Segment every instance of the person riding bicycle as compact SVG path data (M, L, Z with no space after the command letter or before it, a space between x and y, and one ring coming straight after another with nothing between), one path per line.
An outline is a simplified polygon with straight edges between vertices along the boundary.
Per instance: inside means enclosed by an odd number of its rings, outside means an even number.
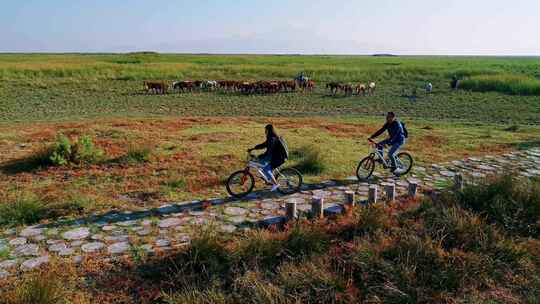
M260 162L264 166L262 170L268 183L272 183L271 191L275 191L280 187L273 173L272 174L273 170L279 167L285 163L286 157L283 152L282 145L278 136L275 131L273 125L269 124L265 127L266 138L265 142L255 146L254 148L248 149L249 154L254 150L260 150L266 148L266 151L258 157Z
M374 133L368 140L371 141L382 134L386 131L388 131L389 137L382 141L377 144L377 148L382 151L385 145L392 146L388 152L388 156L390 160L391 164L391 171L393 172L397 169L395 156L400 147L404 145L407 136L403 124L398 120L397 120L394 112L388 112L386 118L386 122L381 129Z

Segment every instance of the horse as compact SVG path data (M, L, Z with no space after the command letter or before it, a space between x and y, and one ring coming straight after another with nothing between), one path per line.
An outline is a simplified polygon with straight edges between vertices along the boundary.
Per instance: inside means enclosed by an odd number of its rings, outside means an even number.
M335 82L331 82L326 84L326 88L329 89L332 94L335 95L338 91L342 85L342 84Z
M348 84L341 84L339 88L346 96L352 95L354 90L352 85Z
M187 81L177 81L173 83L173 89L179 91L184 92L188 91L190 92L192 91L194 86L195 86L193 81L189 81L185 80Z
M364 83L360 83L356 85L355 90L356 94L359 95L362 93L363 96L365 96L367 91L367 87Z
M368 92L370 95L374 95L376 87L376 83L374 82L370 82L368 86Z
M216 89L218 85L218 82L216 81L207 80L202 82L201 87L206 90L212 91Z
M167 92L168 86L166 82L164 81L144 81L143 83L143 87L146 92L149 93L153 92L153 93L157 94L159 93L164 94Z
M426 94L431 94L433 90L433 86L432 83L427 83L425 90L426 88Z

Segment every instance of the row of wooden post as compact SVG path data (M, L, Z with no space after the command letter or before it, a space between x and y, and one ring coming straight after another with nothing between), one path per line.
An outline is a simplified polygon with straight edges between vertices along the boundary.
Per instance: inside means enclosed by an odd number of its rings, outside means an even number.
M312 214L313 218L318 219L324 218L324 198L320 196L312 196ZM286 216L288 221L296 219L298 215L296 203L296 199L289 199L286 203ZM352 210L355 206L355 194L352 190L345 192L345 210ZM391 202L395 200L396 194L395 184L385 184L384 188L387 202ZM377 203L378 197L378 185L370 185L368 192L368 204L373 204ZM412 198L416 198L419 187L417 182L410 182L408 186L408 196ZM454 189L459 190L463 189L463 178L461 174L456 174L454 177Z

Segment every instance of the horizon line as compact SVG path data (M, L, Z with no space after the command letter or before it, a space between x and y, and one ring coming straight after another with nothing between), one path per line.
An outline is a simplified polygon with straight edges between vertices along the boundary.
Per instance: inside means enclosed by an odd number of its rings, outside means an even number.
M172 55L196 55L219 56L346 56L385 57L470 57L540 57L540 54L533 55L531 54L515 54L511 55L503 54L454 54L450 53L446 54L435 54L423 53L415 54L383 53L369 53L364 54L342 53L284 53L248 52L244 53L240 52L170 52L148 51L131 51L117 52L111 51L107 52L95 51L69 51L65 52L59 51L33 51L29 52L23 51L0 51L0 55L38 55L42 54L53 55L71 54L90 55L132 55L139 54Z

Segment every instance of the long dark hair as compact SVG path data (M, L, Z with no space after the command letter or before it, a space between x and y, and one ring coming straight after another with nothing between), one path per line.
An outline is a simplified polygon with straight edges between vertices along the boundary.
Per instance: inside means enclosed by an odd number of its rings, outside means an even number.
M277 138L278 136L272 124L269 124L265 126L265 130L267 131L267 138Z

